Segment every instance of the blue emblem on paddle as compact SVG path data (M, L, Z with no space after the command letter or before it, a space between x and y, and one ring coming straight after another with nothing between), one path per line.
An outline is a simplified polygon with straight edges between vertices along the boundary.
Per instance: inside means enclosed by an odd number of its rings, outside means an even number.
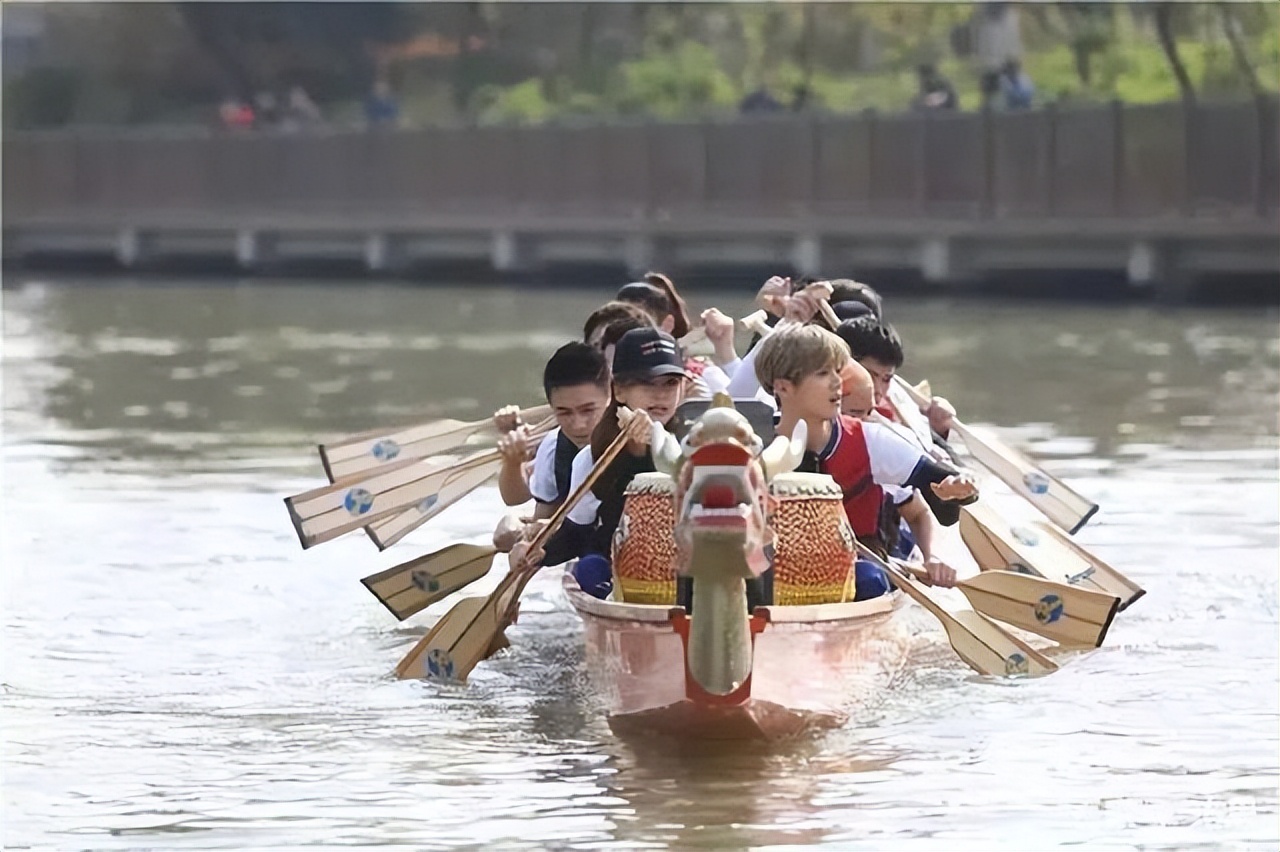
M420 569L411 572L411 580L414 586L420 590L425 592L432 593L438 591L440 587L440 583L438 579L429 572Z
M1024 545L1030 547L1038 546L1039 541L1039 536L1033 531L1024 527L1011 527L1010 531L1015 540Z
M397 457L400 452L400 447L393 439L385 438L377 442L371 447L370 452L377 460L384 462L389 461Z
M420 502L417 506L418 511L424 514L430 511L432 508L438 501L438 494L432 494L420 501Z
M1038 495L1048 493L1051 483L1050 479L1044 474L1038 471L1032 471L1025 474L1023 478L1024 483L1031 493Z
M454 664L448 652L442 649L432 649L427 656L427 666L428 674L432 677L438 678L453 679L455 669Z
M1029 664L1027 659L1023 654L1015 652L1006 659L1006 674L1010 675L1019 674L1026 674L1029 670Z
M372 506L374 499L373 495L367 490L363 488L353 488L347 492L344 498L343 504L346 510L351 514L357 516L366 513Z
M1057 594L1047 594L1038 601L1034 608L1035 618L1042 624L1052 624L1061 618L1064 612L1064 603Z

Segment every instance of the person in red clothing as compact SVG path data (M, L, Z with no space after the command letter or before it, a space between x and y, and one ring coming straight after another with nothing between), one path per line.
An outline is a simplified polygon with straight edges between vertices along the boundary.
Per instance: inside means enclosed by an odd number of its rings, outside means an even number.
M874 551L886 552L879 525L884 486L928 489L942 501L965 503L977 500L978 490L972 478L936 461L888 427L839 414L843 394L841 372L849 362L849 352L843 341L832 333L812 325L779 330L762 341L754 366L761 386L777 398L780 415L778 434L790 434L799 420L805 420L809 434L806 458L799 469L830 474L844 494L844 509L856 536ZM860 560L856 567L856 601L877 596L890 590L888 578L876 566ZM931 581L938 585L954 585L954 572L937 562L929 568Z

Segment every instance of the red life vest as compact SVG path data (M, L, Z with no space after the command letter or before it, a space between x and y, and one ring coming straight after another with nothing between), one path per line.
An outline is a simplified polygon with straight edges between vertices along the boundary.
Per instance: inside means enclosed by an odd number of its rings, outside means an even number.
M832 477L844 493L843 506L855 534L860 538L878 536L880 515L883 499L883 491L873 480L869 454L862 428L862 421L842 415L832 425L832 438L819 456L819 469Z

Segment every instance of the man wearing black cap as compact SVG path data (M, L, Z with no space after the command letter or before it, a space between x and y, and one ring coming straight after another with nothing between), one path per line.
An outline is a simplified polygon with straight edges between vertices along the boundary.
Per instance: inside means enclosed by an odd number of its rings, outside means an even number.
M686 381L690 379L674 337L652 327L629 330L618 342L613 352L612 402L595 429L589 445L581 450L573 461L569 493L573 493L592 470L595 460L621 431L620 407L665 426L670 422L683 399ZM589 571L607 576L609 548L624 507L626 487L636 474L656 470L647 440L628 442L627 451L618 456L592 488L567 515L566 521L547 543L544 554L527 554L547 565L561 563L577 556L595 556L579 563L579 578L588 592L606 591L603 578L589 584L583 574ZM523 557L523 552L512 551L514 556Z

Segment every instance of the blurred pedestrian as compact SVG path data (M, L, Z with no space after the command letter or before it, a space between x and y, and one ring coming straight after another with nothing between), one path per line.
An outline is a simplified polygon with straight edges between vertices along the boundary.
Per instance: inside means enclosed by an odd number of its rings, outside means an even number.
M393 127L398 124L400 112L399 104L392 91L390 84L386 78L379 77L375 82L371 91L365 102L365 114L367 122L370 128L383 127Z
M323 116L320 110L302 86L296 84L289 91L282 124L283 128L287 130L301 130L321 124L323 120Z
M913 108L919 110L955 110L958 106L958 98L953 85L932 63L923 63L917 67L918 85L918 93L913 102Z
M1022 69L1018 60L1014 59L1008 59L1001 69L999 81L1000 90L1004 98L1005 107L1010 110L1031 109L1034 99L1035 89L1028 75Z
M229 96L223 100L219 107L219 119L223 128L228 130L241 131L249 130L253 127L255 119L254 111L250 106L234 96Z

